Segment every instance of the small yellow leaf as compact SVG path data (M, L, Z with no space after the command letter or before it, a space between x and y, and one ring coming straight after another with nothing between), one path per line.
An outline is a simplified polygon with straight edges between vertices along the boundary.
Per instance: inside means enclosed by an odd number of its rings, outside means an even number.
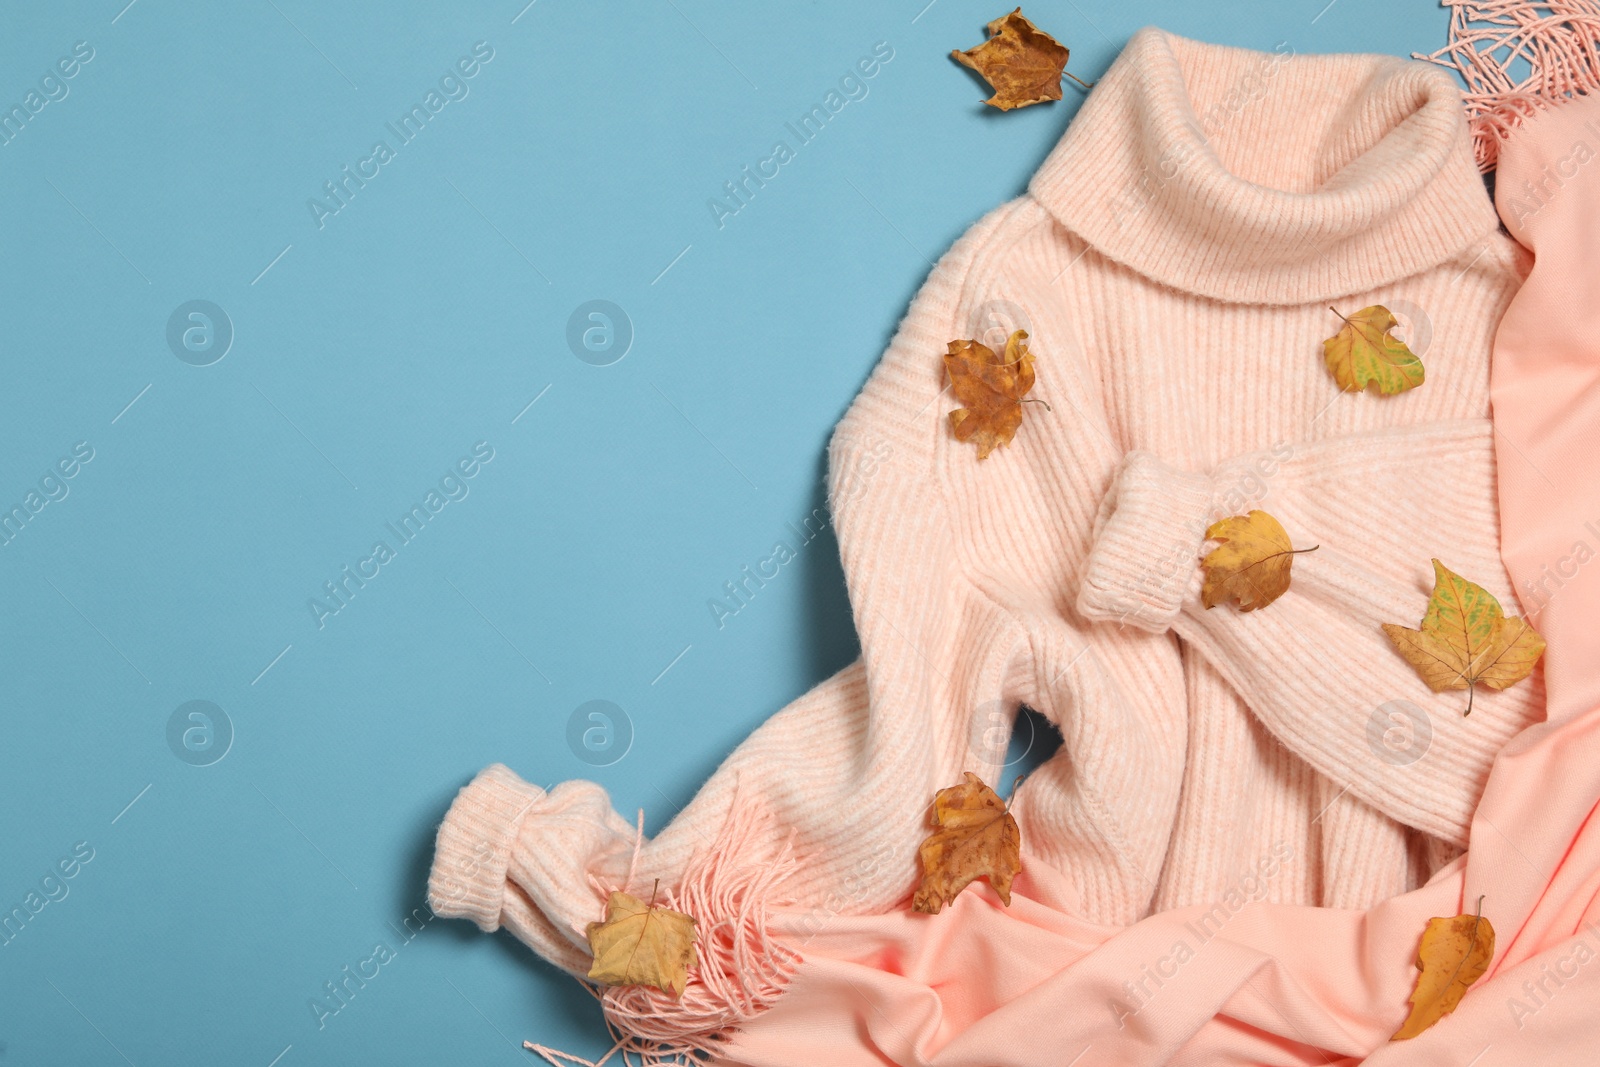
M698 965L695 944L695 919L685 914L649 904L622 892L613 892L608 899L606 920L588 923L586 931L594 960L587 977L608 985L649 985L680 997L686 984L686 969Z
M1022 422L1022 400L1035 384L1034 357L1027 349L1025 331L1016 330L1008 338L1003 359L987 346L975 340L951 340L944 360L954 395L965 407L949 412L954 436L961 441L973 441L978 447L978 459L985 459L997 446L1008 446Z
M1424 381L1424 368L1419 358L1389 332L1399 323L1391 311L1382 305L1372 305L1348 317L1331 308L1345 323L1337 334L1323 342L1326 364L1340 388L1346 391L1361 391L1374 382L1382 394L1390 395L1416 387Z
M967 51L954 50L951 54L956 61L975 71L991 84L993 95L984 102L1003 111L1062 98L1060 84L1070 51L1021 15L1020 8L987 24L988 40Z
M1009 907L1012 878L1020 871L1020 829L997 794L971 772L964 772L964 782L936 792L931 819L937 830L922 843L919 853L923 879L913 898L913 911L935 915L977 877L986 877L1005 905Z
M1220 544L1200 561L1204 574L1202 601L1207 609L1236 598L1240 610L1246 612L1269 605L1289 589L1293 557L1298 552L1309 552L1317 547L1295 550L1283 526L1265 511L1253 510L1246 515L1224 518L1207 528L1206 538Z
M1483 588L1454 573L1434 559L1435 584L1419 630L1384 622L1383 628L1402 657L1415 668L1423 681L1435 692L1468 689L1479 682L1499 691L1526 678L1545 649L1545 641L1524 618L1506 618L1497 599ZM1470 714L1473 699L1471 693L1465 714Z
M1416 1037L1455 1009L1470 986L1485 973L1493 956L1495 935L1489 920L1478 915L1463 915L1429 918L1419 945L1416 964L1420 971L1410 1000L1412 1007L1409 1017L1390 1040L1404 1040Z

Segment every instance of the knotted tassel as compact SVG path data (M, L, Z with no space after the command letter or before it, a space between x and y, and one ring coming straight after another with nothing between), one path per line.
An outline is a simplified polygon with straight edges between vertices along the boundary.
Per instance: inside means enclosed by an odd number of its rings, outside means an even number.
M1476 161L1483 172L1495 169L1500 143L1522 122L1544 108L1600 88L1600 0L1442 0L1452 10L1449 43L1433 54L1412 56L1457 71L1467 86L1463 101L1472 133ZM1525 68L1526 75L1518 79L1515 73Z
M596 1062L530 1042L523 1045L557 1067L600 1067L620 1052L623 1064L659 1067L668 1064L705 1065L734 1028L767 1008L780 995L801 959L799 952L771 936L766 920L769 909L793 906L794 901L778 897L776 887L798 868L792 833L779 846L775 856L756 862L748 857L763 855L761 843L772 839L773 818L759 803L740 803L737 787L729 815L712 846L693 855L677 888L660 891L657 903L696 918L698 966L688 969L688 980L681 999L648 986L605 987L583 984L600 1002L614 1045ZM606 886L591 876L591 886L603 903L614 889L629 892L643 841L643 815L640 810L634 854L626 881L619 887ZM737 867L729 857L746 857Z

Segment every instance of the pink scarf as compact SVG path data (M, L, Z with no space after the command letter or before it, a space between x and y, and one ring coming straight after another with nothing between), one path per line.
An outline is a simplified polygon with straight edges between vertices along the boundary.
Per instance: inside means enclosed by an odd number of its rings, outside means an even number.
M782 998L731 1036L721 1062L761 1067L824 1064L834 1067L1032 1067L1036 1065L1416 1063L1470 1065L1593 1064L1600 1011L1600 823L1591 818L1600 799L1600 465L1600 96L1582 96L1547 110L1520 91L1513 107L1481 109L1499 155L1496 205L1512 234L1533 256L1532 273L1505 315L1496 342L1492 380L1505 561L1532 619L1547 639L1548 720L1513 737L1498 757L1472 824L1470 850L1424 887L1363 912L1255 903L1246 883L1216 906L1165 911L1124 929L1093 926L1070 917L1071 892L1059 874L1027 853L1008 909L980 883L939 915L838 916L813 934L811 917L773 916L773 932L805 947L805 959ZM1428 918L1473 911L1479 897L1498 935L1493 962L1453 1014L1413 1041L1388 1042L1408 1011L1418 939ZM1565 81L1542 75L1551 100L1589 83L1569 71ZM1591 43L1570 53L1594 58Z

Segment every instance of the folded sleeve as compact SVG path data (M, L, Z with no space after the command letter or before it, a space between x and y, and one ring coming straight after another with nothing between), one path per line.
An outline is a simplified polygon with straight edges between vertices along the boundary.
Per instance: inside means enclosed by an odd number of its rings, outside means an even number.
M1269 450L1233 458L1206 472L1182 470L1145 451L1126 456L1103 503L1077 600L1084 617L1154 632L1173 631L1202 653L1237 690L1275 736L1332 781L1397 821L1462 846L1494 756L1510 737L1540 716L1542 693L1538 677L1501 692L1479 690L1468 717L1466 691L1432 692L1392 647L1380 624L1418 625L1432 587L1432 558L1491 591L1511 613L1517 609L1498 550L1492 429L1488 420L1469 419L1382 430L1312 442L1283 442ZM1296 548L1320 547L1295 557L1290 591L1266 607L1245 614L1229 604L1206 610L1199 597L1206 528L1218 517L1265 509L1282 523Z
M563 782L546 791L499 763L482 770L455 798L438 832L429 883L429 903L437 915L470 919L486 932L504 927L554 964L579 975L591 966L585 926L603 917L605 899L613 888L648 897L657 879L669 895L680 889L683 873L698 856L702 861L733 843L724 831L735 805L755 806L775 819L774 832L761 840L741 839L739 855L718 855L718 868L732 876L777 861L790 828L814 835L824 831L830 800L848 790L867 727L867 706L862 665L856 662L784 708L736 749L683 811L652 838L640 838L637 826L616 812L604 787L584 779ZM783 887L784 900L821 904L826 894L797 877ZM714 923L716 916L695 916Z

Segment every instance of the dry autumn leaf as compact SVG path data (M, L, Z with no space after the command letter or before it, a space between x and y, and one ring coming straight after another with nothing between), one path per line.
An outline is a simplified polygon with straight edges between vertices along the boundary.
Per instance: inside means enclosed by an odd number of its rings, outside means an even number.
M1005 905L1009 907L1012 878L1020 871L1020 829L997 794L971 772L963 772L964 783L938 790L934 798L932 820L937 829L919 848L923 879L913 898L913 911L935 915L977 877L985 877Z
M1545 649L1545 641L1523 617L1505 617L1497 599L1481 587L1460 577L1434 558L1435 584L1419 630L1385 622L1382 627L1404 659L1413 666L1426 684L1434 691L1470 689L1466 715L1472 710L1472 686L1480 682L1498 691L1526 678Z
M1412 1007L1409 1017L1390 1040L1404 1040L1416 1037L1455 1009L1470 986L1484 974L1493 956L1495 935L1489 920L1481 918L1481 897L1478 914L1430 918L1421 939L1417 955L1418 977L1410 1000Z
M1318 548L1294 549L1287 533L1276 519L1265 511L1253 510L1246 515L1224 518L1207 528L1206 538L1220 544L1200 561L1204 574L1202 601L1207 609L1235 598L1240 610L1246 612L1269 605L1289 589L1293 555Z
M1008 110L1032 104L1062 99L1060 84L1063 73L1084 85L1082 81L1064 70L1069 58L1069 50L1021 15L1020 8L987 24L988 40L968 51L952 50L952 58L976 72L991 84L993 95L983 102L1002 110Z
M1348 318L1333 308L1329 308L1345 322L1337 333L1323 342L1326 365L1341 389L1347 391L1361 391L1374 382L1383 395L1393 395L1424 383L1424 367L1419 358L1390 332L1399 323L1390 310L1382 305L1365 307Z
M950 412L951 425L957 440L975 442L981 461L997 447L1009 445L1022 421L1021 403L1034 384L1034 358L1026 346L1027 332L1017 329L1007 340L1003 358L977 340L952 340L944 359L954 396L964 407Z
M613 891L608 900L605 921L588 923L586 932L594 960L587 977L608 985L649 985L681 997L687 979L686 970L698 964L695 946L695 919L685 914L649 904L625 893Z

